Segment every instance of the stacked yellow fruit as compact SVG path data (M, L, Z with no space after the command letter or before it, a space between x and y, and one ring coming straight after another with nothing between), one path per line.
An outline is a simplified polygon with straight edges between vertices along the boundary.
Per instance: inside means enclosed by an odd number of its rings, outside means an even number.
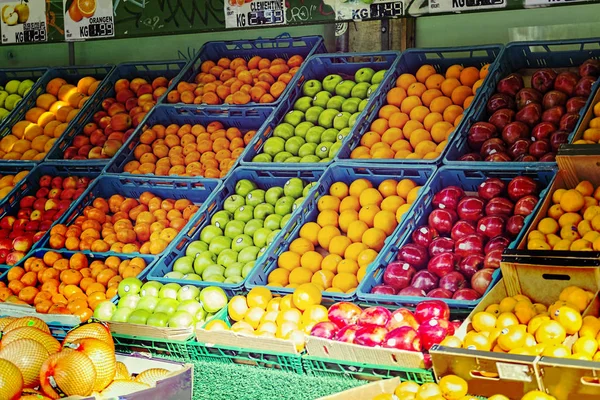
M574 144L596 144L600 143L600 101L594 105L593 110L594 118L590 120L588 127L584 132L581 139L574 142Z

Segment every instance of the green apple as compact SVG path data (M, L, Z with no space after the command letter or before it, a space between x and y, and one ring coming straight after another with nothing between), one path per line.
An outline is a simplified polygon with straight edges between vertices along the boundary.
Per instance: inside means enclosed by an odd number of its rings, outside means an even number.
M228 300L227 296L223 289L214 286L202 289L202 290L198 298L202 304L204 309L209 313L215 313L227 306Z
M349 80L344 80L344 81L337 85L335 89L335 90L336 95L343 96L341 97L347 98L351 97L351 92L354 87L356 84L356 82Z
M264 144L263 151L271 156L274 156L280 152L284 150L285 142L284 138L278 137L271 137L266 140Z
M3 109L5 101L9 94L8 92L4 91L0 91L0 107L2 107Z
M347 112L351 114L357 112L361 99L354 97L353 97L344 101L342 105L342 110L343 112Z
M223 282L224 283L233 284L237 284L242 282L244 278L240 277L242 276L231 276L226 278Z
M348 127L348 123L351 116L351 114L347 112L341 112L335 116L333 124L334 128L340 130L345 128Z
M158 303L155 308L154 313L157 314L161 313L166 315L168 317L175 313L178 306L179 306L179 302L176 300L172 298L162 298Z
M136 307L136 309L141 309L145 310L149 312L153 312L157 305L159 301L158 297L155 297L149 296L147 297L142 297L138 303Z
M5 90L10 94L16 94L18 93L18 89L21 82L17 80L12 80L5 84Z
M279 137L284 139L285 140L289 139L289 138L294 136L295 129L293 125L286 123L281 123L274 129L273 134L274 137Z
M253 182L247 179L241 179L236 183L235 190L236 194L245 198L245 196L253 190L257 188L257 185Z
M245 263L242 269L242 277L245 278L248 276L253 269L255 265L255 261L254 260Z
M329 151L331 147L334 144L331 142L323 142L318 145L318 146L316 150L315 155L322 159L328 157L329 155Z
M199 290L198 287L191 285L183 285L179 291L177 296L177 300L181 302L186 301L192 300L195 301L195 300L198 296L200 292L200 288Z
M323 89L323 87L320 81L314 79L308 81L304 84L302 89L303 95L311 97L314 97L317 93Z
M200 240L196 240L196 241L191 242L186 249L186 256L190 256L194 257L200 253L208 250L208 243L206 243Z
M247 235L252 236L256 230L263 227L263 220L257 219L252 219L246 223L243 233ZM269 216L264 220L266 221L270 216Z
M300 98L294 103L294 110L297 110L302 112L306 112L306 110L312 106L312 97L305 96Z
M308 195L311 189L319 184L317 183L319 182L312 182L305 186L304 190L303 188L302 196L304 197L308 197Z
M142 283L138 278L133 277L129 277L124 279L119 283L118 288L118 296L123 297L128 294L137 294L141 291Z
M359 112L355 112L357 113L352 114L349 119L348 122L348 128L352 128L356 123L357 120L361 113Z
M321 91L314 96L312 104L314 106L319 106L326 109L328 101L331 99L332 95L330 92L326 91Z
M112 315L111 321L116 322L124 322L122 323L128 322L129 315L130 316L134 311L133 309L125 307L121 308L116 309Z
M231 220L233 221L228 222L226 226L225 225L224 235L232 239L243 232L245 227L245 222L243 221Z
M169 317L166 313L159 312L155 312L149 317L148 318L146 322L146 325L156 327L167 327L168 323Z
M265 194L265 198L266 202L274 206L275 205L277 200L284 195L284 191L282 187L276 186L275 186L268 189Z
M185 275L180 272L175 271L171 271L164 275L164 278L173 279L179 280L184 278L183 277L187 275Z
M334 109L340 111L341 111L343 103L346 99L344 97L340 96L334 96L328 101L326 109Z
M218 256L223 250L231 248L232 239L225 236L221 236L214 238L211 242L209 246L209 250Z
M223 273L219 274L216 274L208 275L204 278L203 276L203 280L207 282L216 282L221 283L225 281L225 276L224 278Z
M188 273L181 277L181 279L186 280L202 281L202 277L199 275L195 273Z
M326 129L320 126L316 126L310 129L309 129L306 135L305 139L307 143L320 143L322 134Z
M239 220L247 223L249 221L254 218L253 217L254 207L249 205L245 205L240 207L236 210L234 214L234 218L235 220Z
M35 83L31 80L30 79L26 79L21 82L18 87L17 92L20 96L25 96L28 90L32 89L31 88Z
M127 320L127 323L135 324L146 325L147 320L151 315L150 311L140 309L138 310L134 310L129 316Z
M177 296L178 293L181 288L180 284L174 283L169 283L162 286L159 292L159 298L163 299L167 298L171 299L176 300Z
M226 267L224 274L225 277L228 278L236 276L240 276L241 278L241 275L243 264L238 262L235 262Z
M225 199L223 208L230 213L234 213L236 209L245 204L245 195L232 195ZM246 194L250 192L250 191L255 189L252 186L247 192ZM245 193L246 191L243 187L240 187ZM237 189L237 184L236 187Z
M368 97L368 91L371 85L370 83L366 82L361 82L352 88L351 94L353 98L358 98L359 100L364 99Z
M379 86L379 84L375 84L370 86L367 92L367 97L370 97L376 91Z
M300 157L296 156L294 156L287 159L286 159L285 163L296 163L300 162Z
M339 113L340 112L336 109L328 109L321 113L319 117L318 125L325 128L332 128L334 119Z
M259 247L261 248L266 245L268 236L271 234L272 230L271 230L267 228L260 228L254 233L253 238L254 245Z
M94 311L93 317L100 320L106 321L110 321L113 315L117 309L115 305L109 300L106 300L99 303L96 307Z
M216 212L211 219L211 224L221 229L224 229L228 222L232 220L233 215L228 211L224 210L223 210Z
M271 243L275 240L277 235L281 232L281 229L279 228L275 230L268 236L267 241L267 246L271 245Z
M322 159L318 162L323 163L327 163L333 160L331 159L333 158L328 157L323 159Z
M299 148L304 144L306 143L304 139L302 137L296 136L287 140L285 146L285 150L295 156L298 155Z
M284 188L284 194L295 199L302 196L302 192L305 185L301 178L291 178L285 183Z
M305 116L306 120L307 121L313 124L317 124L320 114L325 110L321 107L317 106L312 106L312 107L308 109Z
M271 230L274 230L279 228L282 216L277 214L272 214L267 217L264 222L264 227ZM283 197L278 200L278 202L283 199L286 197Z
M296 110L292 110L286 114L284 118L284 122L289 124L295 127L303 121L305 117L304 113L300 111Z
M1 108L0 106L0 121L1 121L5 118L10 114L10 112L4 108Z
M366 107L368 103L369 100L367 99L363 99L360 103L358 108L358 112L362 112Z
M218 264L212 264L208 266L207 266L203 273L202 274L202 279L206 281L214 281L214 276L223 276L225 269L226 268ZM207 279L210 278L212 279Z
M337 154L342 145L342 142L338 142L340 141L333 143L333 144L330 148L328 155L328 158L334 158Z
M384 78L387 71L387 70L383 69L385 70L381 70L375 73L372 78L371 81L372 84L378 84L382 82Z
M249 205L254 207L259 204L264 202L265 195L265 191L261 189L254 189L254 190L247 194L245 198L246 205Z
M216 237L222 236L223 232L220 228L213 225L209 225L202 229L202 230L200 234L200 240L208 244Z
M298 154L299 157L303 157L309 155L314 155L315 153L316 148L320 142L320 139L318 143L306 143L300 147Z
M269 215L274 214L274 206L268 203L261 203L255 207L253 215L255 220L256 219L263 220Z
M247 262L256 260L258 254L260 250L261 249L256 246L250 246L245 248L241 251L240 252L238 256L238 261L243 263L247 263Z
M5 103L5 108L10 111L12 111L22 99L18 94L11 94L6 98Z
M159 292L161 287L163 286L162 283L154 281L147 281L142 287L140 291L140 295L143 297L158 297Z
M323 89L327 91L332 94L334 94L336 86L343 81L343 78L339 75L335 74L331 74L331 75L326 76L323 81Z
M195 319L200 326L201 327L204 325L205 321L209 316L210 319L214 315L210 314L210 315L202 308L197 311L197 312L194 316Z
M321 158L313 154L314 155L308 155L304 157L302 157L301 162L304 163L313 163L320 162L321 160ZM318 151L318 144L317 147L314 152Z
M203 310L202 305L198 300L196 300L201 290L195 286L187 285L182 288L182 292L186 288L193 288L186 291L191 295L193 292L194 296L193 297L185 296L185 298L179 299L180 303L177 308L177 311L183 311L187 312L191 315L195 315L201 310Z
M205 268L209 265L211 265L217 262L217 255L210 251L206 251L195 257L193 266L194 268L194 272L201 275Z
M321 136L321 140L316 143L320 143L321 141L330 142L335 142L339 133L338 129L331 128L324 131ZM314 151L313 153L310 154L314 154Z
M282 218L280 228L283 229L287 224L290 219L291 219L292 215L291 213L286 215Z
M340 130L336 138L337 141L343 141L345 137L349 135L351 131L351 129L349 128L345 128L341 130Z
M354 77L356 82L360 83L365 82L366 82L370 83L376 71L371 68L366 67L360 69L356 72Z
M195 256L185 256L176 260L173 265L173 271L179 272L183 274L190 273L194 271L193 266Z
M271 155L264 153L260 153L253 157L252 162L258 162L267 163L272 162L273 158Z
M292 207L292 211L294 211L299 207L301 206L305 199L305 197L301 197L297 199L296 199Z
M226 249L221 252L218 256L217 259L217 264L224 266L230 265L231 264L237 261L238 252L239 251L234 248L232 249ZM232 243L232 247L234 247L235 242L235 238L234 238Z
M273 158L273 162L278 163L282 163L286 161L289 158L293 156L292 154L286 151L284 151L279 153Z
M125 296L124 296L119 299L117 307L119 308L126 307L132 308L135 309L141 297L137 294L129 294Z
M278 200L277 204L275 206L275 211L277 215L283 216L291 212L292 211L292 207L295 200L295 198L290 196L286 196Z
M306 134L307 131L313 127L314 127L314 123L308 121L304 121L297 126L296 127L294 131L294 135L297 136L304 138ZM287 140L291 137L287 137L289 138L284 138Z
M231 244L232 250L238 252L249 246L253 246L253 241L251 236L243 234L236 237ZM237 261L237 256L236 259Z

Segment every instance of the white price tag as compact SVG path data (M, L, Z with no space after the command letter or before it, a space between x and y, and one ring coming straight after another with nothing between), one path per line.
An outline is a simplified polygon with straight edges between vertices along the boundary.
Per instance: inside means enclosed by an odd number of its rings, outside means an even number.
M64 8L64 17L65 37L66 41L74 41L115 36L113 4L111 0L63 0Z
M24 43L47 42L46 4L45 0L23 0L19 1L13 0L0 0L1 16L0 29L2 37L2 44Z
M225 22L226 28L263 27L267 26L282 25L286 24L286 9L285 0L225 0Z
M547 6L574 3L580 3L590 1L588 0L525 0L524 4L526 8L529 7Z
M405 9L403 1L387 0L349 0L345 1L339 0L335 1L336 20L363 20L389 18L399 17L405 14Z
M505 8L506 6L507 0L429 0L429 13L457 12L466 11L479 10Z

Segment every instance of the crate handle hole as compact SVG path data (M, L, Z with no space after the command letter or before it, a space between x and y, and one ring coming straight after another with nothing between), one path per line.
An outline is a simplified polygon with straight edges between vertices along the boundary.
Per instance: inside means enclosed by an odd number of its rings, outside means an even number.
M562 274L543 274L542 277L546 280L553 280L564 281L568 281L572 278L570 276Z
M600 378L596 377L584 376L580 378L581 384L589 386L600 386Z
M469 373L470 376L475 379L491 380L495 381L499 381L499 374L497 373L488 372L484 371L471 370Z
M329 350L327 346L323 346L323 350L325 354L330 355Z

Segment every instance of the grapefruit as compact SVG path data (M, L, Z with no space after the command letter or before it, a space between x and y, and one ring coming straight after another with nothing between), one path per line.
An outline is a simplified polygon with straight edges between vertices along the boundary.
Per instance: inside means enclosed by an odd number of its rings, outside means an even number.
M0 357L11 362L18 367L21 372L23 379L23 384L25 388L33 388L39 385L39 372L42 365L49 355L48 351L41 343L31 339L19 339L3 347L0 351Z
M129 380L115 380L100 394L105 398L116 398L132 393L148 389L151 387L146 384L141 382L137 382Z
M153 368L144 371L140 373L140 374L136 376L135 381L138 382L144 383L152 387L156 386L157 382L165 378L170 374L170 371L165 369L159 368Z
M30 327L22 327L13 330L3 336L1 343L1 348L7 347L12 342L22 339L32 339L42 344L46 349L50 355L58 352L61 346L59 342L49 334L42 331L36 328Z
M108 326L102 323L95 322L82 325L72 330L68 333L63 341L63 345L66 343L73 342L79 339L89 338L93 338L98 339L110 345L114 352L114 342Z
M77 351L82 353L89 357L94 365L96 372L96 381L93 388L96 391L101 391L109 385L114 379L116 371L116 362L114 350L110 345L98 339L92 338L86 338L84 339L79 339L71 343L67 343L63 345L63 352Z
M9 317L2 317L4 318L0 318L0 332L3 332L5 328L6 327L17 318Z
M0 359L0 399L14 400L19 397L23 388L23 379L18 367L8 360Z
M33 327L38 329L46 333L50 334L50 330L48 326L45 322L38 318L34 317L21 317L23 318L18 318L14 320L9 324L6 327L3 331L5 334L15 329L22 327Z
M126 366L122 362L118 361L116 363L116 371L114 379L117 380L131 380L131 375L128 370Z
M96 371L93 362L85 354L75 351L63 352L51 355L43 364L40 371L40 385L45 394L54 399L65 397L60 395L61 392L68 396L78 395L81 396L87 396L91 395L96 379Z

